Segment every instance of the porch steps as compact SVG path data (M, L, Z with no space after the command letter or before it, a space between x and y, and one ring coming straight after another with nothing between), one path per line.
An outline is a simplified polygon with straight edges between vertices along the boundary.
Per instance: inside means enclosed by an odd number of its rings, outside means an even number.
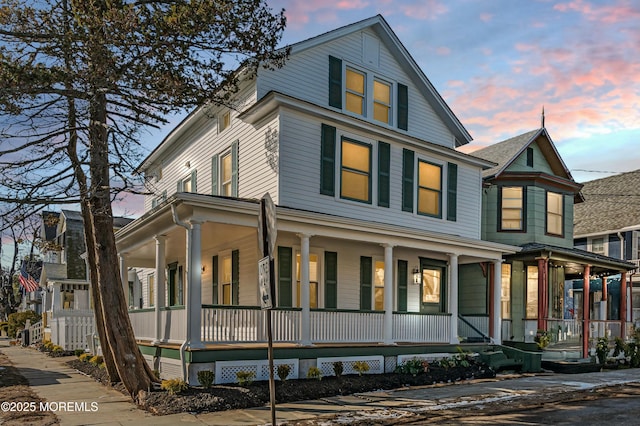
M480 359L496 371L509 370L515 370L525 372L538 372L542 370L541 363L541 358L542 352L527 351L507 346L500 346L496 345L490 347L485 351L480 352Z

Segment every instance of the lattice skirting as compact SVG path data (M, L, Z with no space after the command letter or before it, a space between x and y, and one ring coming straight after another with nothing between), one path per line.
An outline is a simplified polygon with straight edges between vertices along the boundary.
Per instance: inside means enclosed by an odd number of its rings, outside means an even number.
M343 363L343 375L352 374L359 374L354 368L354 364L359 361L367 362L369 367L367 374L380 374L384 373L385 362L383 356L363 356L359 357L326 357L317 359L317 365L323 376L334 376L334 370L333 363L339 361Z
M246 360L244 361L217 361L215 364L215 384L226 383L232 383L237 382L237 373L243 371L254 372L256 381L265 380L269 380L269 365L268 360ZM291 368L288 378L293 379L298 378L299 359L278 359L274 361L274 376L278 381L277 370L279 365L287 364Z

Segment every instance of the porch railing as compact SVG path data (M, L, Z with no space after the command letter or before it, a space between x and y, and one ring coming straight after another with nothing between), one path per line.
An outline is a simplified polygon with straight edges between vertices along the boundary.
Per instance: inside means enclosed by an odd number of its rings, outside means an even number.
M621 325L620 321L609 321L591 320L589 323L589 337L593 339L597 339L602 337L606 337L610 340L617 338L615 337L624 338L622 332Z
M459 315L458 328L458 336L464 340L469 341L489 341L489 317L486 315Z
M351 310L319 310L310 310L310 338L313 343L343 343L347 342L378 343L384 341L384 312L378 311L367 312ZM265 314L257 306L235 306L203 305L201 312L201 340L206 343L240 343L265 342L267 338ZM451 339L451 314L445 314L393 313L393 342L449 343ZM301 308L279 308L272 311L273 338L275 342L301 342ZM186 310L180 306L170 308L161 308L161 341L180 342L186 338ZM137 339L148 340L156 340L155 309L135 309L128 313Z
M577 343L580 341L582 334L582 320L566 319L547 319L547 330L550 335L552 344L564 342L571 343Z
M409 313L394 313L393 320L393 340L397 342L419 342L442 343L447 343L451 341L451 314L431 314Z
M331 311L321 310L313 310L310 315L311 327L311 340L314 342L379 342L383 341L383 330L384 312L367 312L340 310Z

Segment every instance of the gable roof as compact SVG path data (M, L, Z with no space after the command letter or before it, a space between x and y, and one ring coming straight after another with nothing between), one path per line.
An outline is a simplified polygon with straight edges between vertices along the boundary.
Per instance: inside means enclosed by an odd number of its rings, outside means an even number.
M533 130L481 149L471 152L472 155L498 163L495 167L490 168L483 171L483 179L497 178L508 169L511 164L531 145L536 141L545 158L555 175L568 180L573 181L571 174L560 156L545 127L535 130Z
M640 210L637 205L640 201L640 169L596 180L585 182L582 191L585 199L584 203L574 206L574 236L577 237L600 233L602 234L616 232L625 228L640 227Z
M341 27L311 38L291 45L291 55L334 40L369 27L377 35L393 55L396 60L402 65L438 116L452 132L455 136L455 146L459 147L468 143L473 139L465 128L437 91L381 14Z

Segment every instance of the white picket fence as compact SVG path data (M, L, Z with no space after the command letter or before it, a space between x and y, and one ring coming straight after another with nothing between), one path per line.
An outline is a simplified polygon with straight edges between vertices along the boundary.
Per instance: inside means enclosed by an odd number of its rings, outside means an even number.
M32 345L42 343L43 327L42 321L39 321L34 324L29 326L28 331L29 329L29 343Z
M50 320L51 338L52 343L62 347L65 350L85 349L89 347L89 343L86 337L95 334L95 321L92 311L91 314L66 316L55 317Z

